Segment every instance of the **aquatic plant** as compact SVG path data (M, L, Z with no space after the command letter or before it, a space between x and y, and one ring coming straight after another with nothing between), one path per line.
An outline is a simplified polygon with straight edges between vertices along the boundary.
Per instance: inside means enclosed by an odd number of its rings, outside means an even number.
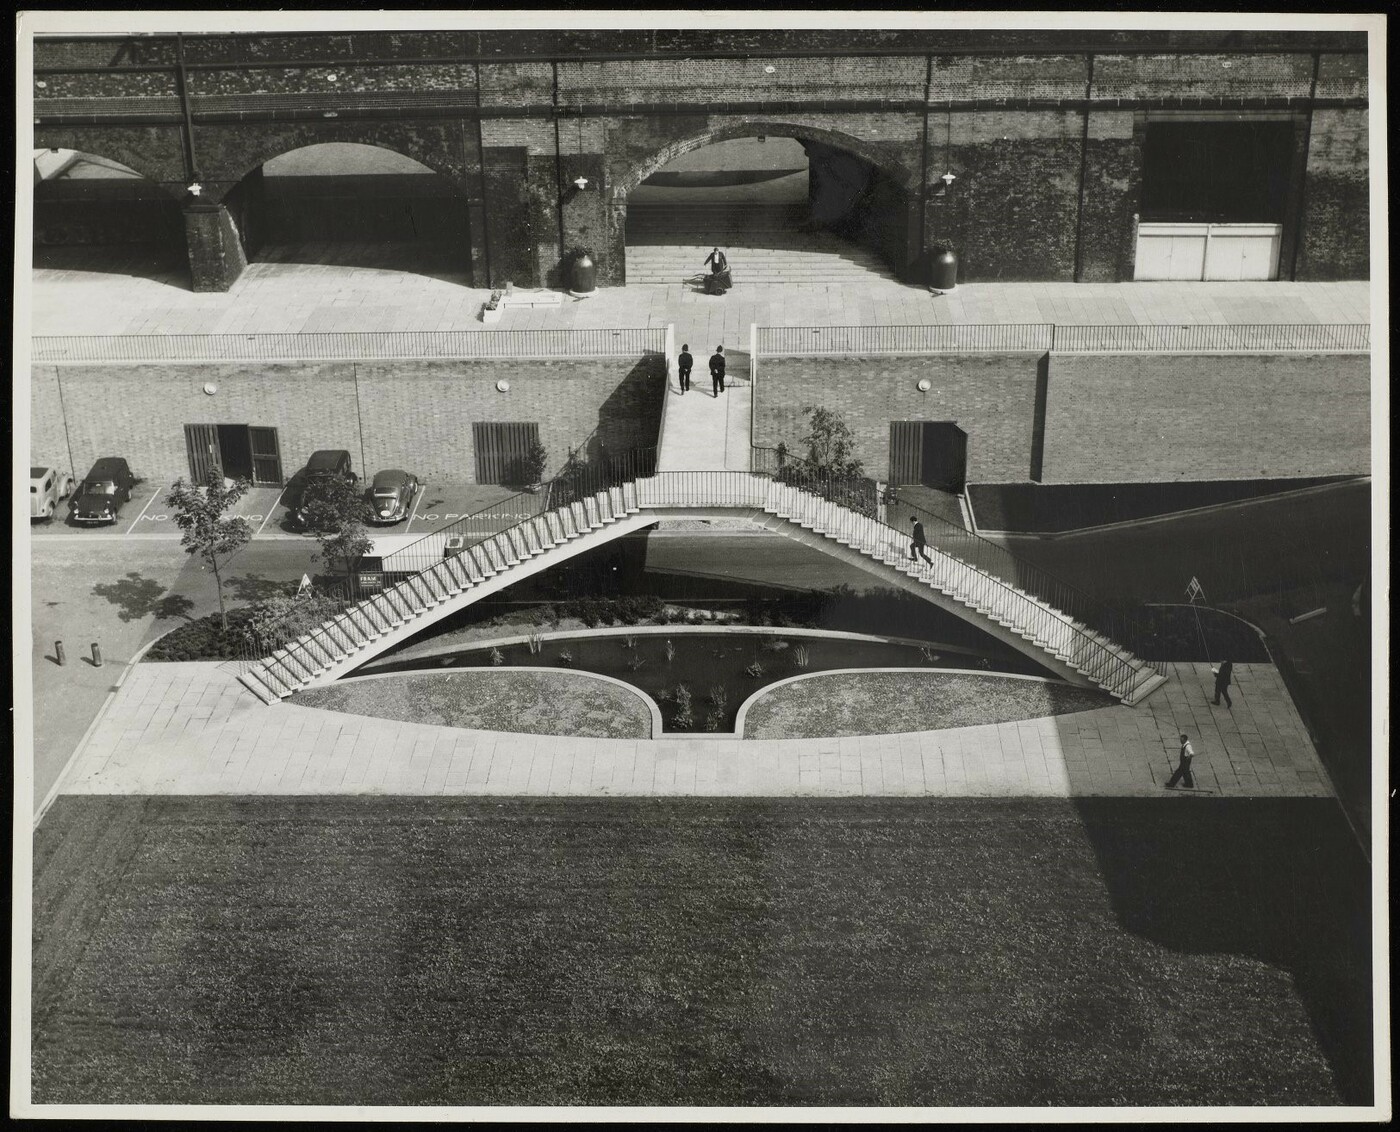
M808 649L804 646L799 646L794 649L793 658L795 665L799 668L803 669L807 668L810 662L810 655Z
M499 648L493 647L489 654L489 658L491 665L496 666L504 665L505 659Z
M745 668L745 674L752 678L758 678L764 675L764 669L761 663L756 658L755 661Z
M574 657L571 651L567 649L560 650L558 658L561 664L572 665L574 661Z
M668 663L673 662L675 657L676 651L673 641L670 639L666 639L665 644L665 654Z
M727 702L727 690L721 685L713 685L709 690L709 702L713 704L717 710L722 712Z

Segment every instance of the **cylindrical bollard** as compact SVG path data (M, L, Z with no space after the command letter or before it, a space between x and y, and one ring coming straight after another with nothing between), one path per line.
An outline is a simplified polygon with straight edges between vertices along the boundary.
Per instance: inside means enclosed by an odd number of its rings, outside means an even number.
M66 665L66 655L63 642L60 640L55 642L55 652L57 663L60 667Z
M99 644L95 642L91 644L92 660L94 667L103 667L103 660Z

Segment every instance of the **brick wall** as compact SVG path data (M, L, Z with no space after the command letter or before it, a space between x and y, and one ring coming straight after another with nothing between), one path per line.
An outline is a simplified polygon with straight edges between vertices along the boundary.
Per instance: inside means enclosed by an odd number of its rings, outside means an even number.
M1367 278L1369 271L1369 154L1368 115L1365 110L1315 110L1308 151L1302 242L1299 254L1298 279L1323 280Z
M1051 358L1045 426L1043 483L1156 482L1358 474L1370 472L1368 355L1222 355L1204 356L1056 355Z
M807 427L806 406L814 404L838 410L857 437L857 454L872 477L885 478L889 469L889 424L896 420L954 421L968 434L967 474L970 481L1012 482L1030 479L1039 355L1026 354L937 355L933 356L774 358L760 357L754 416L754 437L759 446L774 447L781 441L800 452ZM928 393L919 392L916 382L927 377L933 385Z
M426 478L468 482L474 478L473 421L538 421L553 471L564 462L569 446L581 444L596 428L603 444L616 449L654 444L660 419L664 364L660 357L546 361L508 360L449 362L45 366L34 369L31 456L37 460L67 461L59 385L79 476L100 455L124 455L138 477L161 481L189 475L184 424L240 424L277 427L285 476L291 476L317 448L346 448L360 472L386 467L404 467ZM509 393L497 393L494 383L503 378L511 382ZM215 395L202 392L206 382L217 386Z

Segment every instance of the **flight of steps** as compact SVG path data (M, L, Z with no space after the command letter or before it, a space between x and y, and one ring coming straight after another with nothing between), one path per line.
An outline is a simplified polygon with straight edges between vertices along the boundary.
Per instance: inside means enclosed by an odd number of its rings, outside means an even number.
M628 208L626 275L627 284L676 283L708 271L703 262L716 245L726 252L736 285L752 284L844 282L894 278L886 265L874 253L829 232L807 225L808 206L691 203L686 205L633 205Z
M795 487L747 473L698 474L683 471L663 474L605 489L585 499L533 517L423 571L348 610L276 652L238 678L264 702L272 703L319 679L329 679L412 634L429 621L457 609L498 586L482 584L530 559L547 557L554 548L573 543L575 551L628 529L640 512L722 508L762 513L837 543L946 596L1009 631L1131 706L1165 683L1165 676L1122 646L1019 587L931 546L932 564L909 559L906 538L885 524Z
M580 501L543 513L464 550L360 603L275 652L239 677L240 682L267 704L282 699L334 669L343 670L347 660L391 633L395 633L428 611L498 575L505 574L525 560L548 554L553 548L584 538L640 511L635 484L605 489Z
M763 510L851 548L933 588L1013 632L1063 662L1130 706L1136 704L1167 681L1153 666L1095 630L1009 582L984 573L957 558L931 547L933 565L910 559L906 543L891 540L892 530L878 521L838 507L790 486L774 484Z

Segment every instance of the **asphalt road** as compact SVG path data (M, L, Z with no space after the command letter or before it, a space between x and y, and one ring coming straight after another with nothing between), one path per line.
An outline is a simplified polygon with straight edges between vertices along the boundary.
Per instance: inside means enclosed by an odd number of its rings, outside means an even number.
M218 608L212 577L193 562L173 539L34 539L31 553L33 714L34 798L36 808L47 795L128 662L147 643L176 626L184 618L197 618ZM270 582L297 580L311 565L312 541L280 539L252 542L231 561L225 591L232 603L255 599ZM105 663L99 669L90 662L90 646L99 643ZM67 664L56 663L55 642L64 641ZM17 746L24 746L25 733L17 730ZM17 703L24 700L17 686Z

